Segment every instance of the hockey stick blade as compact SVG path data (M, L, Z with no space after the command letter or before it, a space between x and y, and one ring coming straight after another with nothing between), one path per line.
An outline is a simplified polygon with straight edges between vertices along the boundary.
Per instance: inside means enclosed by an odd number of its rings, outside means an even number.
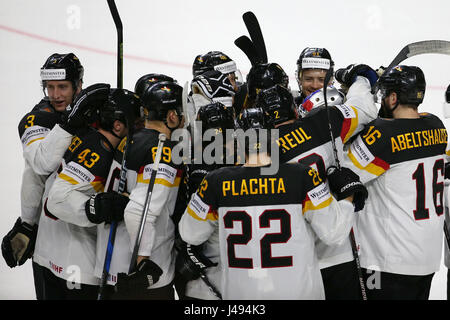
M261 58L263 64L268 62L267 52L263 35L261 30L260 25L254 13L250 11L243 13L243 19L252 41Z
M442 40L425 40L427 41L422 41L411 43L404 47L394 59L386 69L387 70L399 64L406 59L417 55L426 54L443 54L450 55L450 42Z
M427 40L411 43L402 48L401 50L384 71L385 72L389 70L395 66L399 64L408 58L418 55L427 54L441 54L450 55L450 41L440 40ZM372 94L376 91L378 81L372 88Z
M243 51L250 61L252 66L262 62L262 61L254 45L254 44L247 36L243 35L234 41L235 45Z

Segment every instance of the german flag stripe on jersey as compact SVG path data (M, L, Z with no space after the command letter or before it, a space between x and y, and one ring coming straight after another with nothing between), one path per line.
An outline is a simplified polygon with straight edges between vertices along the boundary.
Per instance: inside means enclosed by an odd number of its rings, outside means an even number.
M103 192L105 184L105 179L104 179L100 177L95 177L93 181L89 182L92 186L95 191L98 192ZM71 184L75 185L80 183L84 181L78 181L71 176L68 175L62 172L57 176L60 178L70 183Z
M366 166L362 166L358 161L353 153L349 149L348 156L349 158L355 166L361 170L364 170L368 172L377 176L379 176L389 169L391 167L388 163L381 159L377 157L374 158L371 163L367 164Z
M189 215L193 217L195 219L200 221L204 221L208 220L215 221L218 219L218 215L216 210L213 210L211 206L205 203L197 193L194 193L187 207L187 211Z
M346 117L343 122L341 131L340 135L341 139L344 143L348 141L353 135L358 125L358 114L357 109L352 106L350 107L353 111L354 112L353 117L349 118Z

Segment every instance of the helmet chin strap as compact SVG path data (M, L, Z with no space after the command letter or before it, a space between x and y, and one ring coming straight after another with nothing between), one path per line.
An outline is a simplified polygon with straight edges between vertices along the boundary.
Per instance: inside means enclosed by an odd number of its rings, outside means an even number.
M382 104L379 112L379 116L384 118L388 118L392 119L393 118L393 114L394 110L398 107L399 103L398 99L392 109L388 109L386 105L384 98Z

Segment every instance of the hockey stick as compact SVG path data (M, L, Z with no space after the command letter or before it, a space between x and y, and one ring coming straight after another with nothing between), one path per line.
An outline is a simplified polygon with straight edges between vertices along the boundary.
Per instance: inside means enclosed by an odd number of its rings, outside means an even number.
M235 40L234 42L236 46L242 50L250 61L252 66L256 65L257 64L261 61L261 59L254 44L247 36L243 35Z
M139 249L142 237L146 219L149 209L154 186L158 170L161 157L162 150L166 139L166 135L160 132L159 136L159 140L156 154L154 160L153 166L150 179L143 210L138 233L136 238L134 247L130 263L129 270L129 274L133 271L136 265L138 254Z
M200 270L200 277L205 284L214 294L217 297L221 300L222 300L222 296L220 292L216 289L212 283L211 283L203 270Z
M402 48L401 50L384 71L385 72L389 70L400 63L408 58L418 55L425 54L441 54L450 55L450 42L443 40L427 40L411 43ZM378 81L372 88L372 94L376 91Z
M108 5L116 27L117 33L117 41L118 39L117 48L117 88L123 88L123 28L121 19L119 14L114 0L107 0Z
M327 117L331 141L334 154L335 163L337 168L339 169L341 168L333 133L330 119L329 106L328 108L327 98L326 94L328 85L334 72L332 66L327 71L324 81L323 91L324 97L325 107L327 111ZM353 256L355 261L361 290L362 298L363 300L367 300L367 296L364 283L360 261L355 238L353 226L350 231L350 240L352 251Z
M260 25L254 13L250 11L243 13L243 19L249 33L251 39L255 47L259 54L262 63L267 63L268 61L267 52L263 35L261 30Z
M120 16L115 3L114 0L107 0L108 5L116 27L118 44L117 45L117 88L123 88L123 28ZM102 300L109 273L117 228L117 222L113 221L111 224L105 256L101 280L99 288L98 300ZM126 160L127 148L132 135L132 129L134 124L129 121L130 117L127 115L127 122L128 132L124 148L119 180L118 193L122 193L125 191L126 173Z

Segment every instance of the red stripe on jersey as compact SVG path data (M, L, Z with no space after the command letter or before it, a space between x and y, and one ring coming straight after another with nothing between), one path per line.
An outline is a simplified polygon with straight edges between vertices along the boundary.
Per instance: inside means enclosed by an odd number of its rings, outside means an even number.
M344 142L347 135L351 127L352 119L350 118L345 118L342 124L342 129L340 135L342 141Z
M380 158L376 157L375 158L372 162L373 164L382 168L385 170L388 170L390 168L390 164Z

